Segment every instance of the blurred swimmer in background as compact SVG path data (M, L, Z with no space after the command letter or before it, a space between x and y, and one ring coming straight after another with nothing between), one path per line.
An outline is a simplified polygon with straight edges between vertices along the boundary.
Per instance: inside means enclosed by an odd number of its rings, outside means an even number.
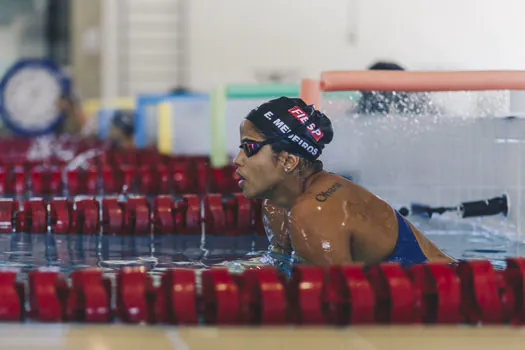
M264 198L263 221L270 243L270 253L291 257L298 261L324 266L351 263L361 263L368 265L391 261L407 265L428 262L453 262L453 258L448 257L405 218L383 200L359 185L345 178L325 171L319 158L325 146L333 140L334 133L330 119L312 106L308 106L301 99L282 97L267 102L252 110L240 124L240 150L234 161L237 168L236 179L246 198Z
M69 94L61 96L57 103L59 110L63 113L65 117L63 121L56 131L56 134L61 134L65 133L72 134L79 134L88 123L89 121L89 117L85 114L79 101L73 94Z
M437 112L432 102L427 93L408 92L400 91L361 91L355 112L359 114L411 114L415 115L428 114L432 114ZM369 66L367 70L378 70L401 71L405 71L405 68L396 63L388 61L378 61Z
M114 113L109 131L109 139L113 147L126 148L134 148L134 136L135 132L134 119L134 110L118 110Z
M84 134L83 136L95 134L96 130L92 124L94 120L90 120L83 110L79 101L71 96L63 96L58 102L59 107L66 117L56 134L66 133L73 134ZM134 136L135 132L134 121L134 110L116 109L112 116L108 136L108 141L112 147L125 148L134 148Z

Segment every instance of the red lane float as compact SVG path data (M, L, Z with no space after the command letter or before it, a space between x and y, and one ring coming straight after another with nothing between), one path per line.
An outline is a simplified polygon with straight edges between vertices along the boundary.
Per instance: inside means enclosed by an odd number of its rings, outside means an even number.
M174 217L175 233L180 234L197 234L201 233L201 201L199 196L194 194L187 194L182 196L182 199L175 201L174 207L175 215Z
M73 271L71 276L72 286L67 301L67 319L71 321L92 323L108 322L112 319L111 306L111 299L110 280L103 277L102 270L93 268Z
M287 302L286 291L284 281L273 267L263 267L256 269L249 269L244 272L241 280L240 297L240 321L245 324L270 325L283 324L287 323Z
M104 198L102 201L102 229L104 234L124 234L124 211L122 203L119 203L118 198Z
M239 287L227 270L222 268L214 268L212 269L203 271L201 276L202 280L202 313L205 323L217 325L229 325L238 324L240 320Z
M241 193L236 193L231 196L225 196L221 194L208 194L204 196L204 212L205 230L207 234L222 235L241 235L251 233L253 227L252 222L252 201L245 198Z
M151 295L153 292L153 287L151 278L147 273L143 267L127 267L118 272L117 277L117 311L118 315L123 322L130 323L150 323L154 321L153 310L151 300Z
M30 314L33 319L43 322L59 322L65 320L66 316L65 299L67 295L67 282L62 278L58 272L43 270L33 270L28 273L29 291Z
M155 301L155 317L157 322L184 325L192 325L198 323L197 305L196 276L194 270L184 269L174 269L165 272L162 277L161 285L157 292L157 297Z
M51 232L55 233L60 234L70 233L72 228L73 203L69 200L65 199L52 199L49 206L50 210L49 214L50 216L50 220Z
M376 297L375 293L370 283L362 269L362 265L350 265L348 266L336 266L330 267L328 271L329 281L326 285L324 295L324 299L327 305L328 315L330 323L339 325L354 324L369 324L373 323L375 319Z
M375 315L375 322L380 323L405 324L418 322L420 319L419 310L419 306L416 302L417 295L412 286L411 281L401 266L396 263L388 263L370 267L366 274L374 292L376 300Z
M462 311L465 316L465 321L469 323L497 324L502 322L504 318L501 301L499 297L498 282L497 274L489 261L479 260L474 261L464 261L460 262L457 268L457 273L461 281L462 299Z
M296 266L293 271L292 276L288 284L288 294L290 318L293 323L300 324L322 324L326 323L326 316L324 312L323 289L325 285L325 272L323 268L312 266Z
M0 199L0 233L11 233L14 231L14 227L13 223L14 223L15 216L19 209L19 202L15 200L11 199Z
M421 296L421 321L425 323L452 324L463 322L463 317L461 311L461 284L458 277L448 264L425 264L423 265L416 265L409 269L408 273L412 280L414 288Z
M9 321L22 321L25 316L25 311L24 307L25 299L24 284L17 282L17 273L14 271L0 271L0 321L4 322Z

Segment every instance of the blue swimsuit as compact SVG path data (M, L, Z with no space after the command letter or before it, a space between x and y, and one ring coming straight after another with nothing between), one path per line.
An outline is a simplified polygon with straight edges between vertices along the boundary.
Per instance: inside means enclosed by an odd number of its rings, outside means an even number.
M424 263L428 260L421 249L411 228L408 224L404 217L395 210L398 223L398 238L395 246L392 252L388 257L384 259L384 262L396 262L407 267L416 264ZM294 260L300 263L302 259L297 255ZM339 175L348 180L353 181L351 178L345 176Z
M411 228L403 217L395 210L398 223L398 238L393 251L385 260L385 262L397 262L404 266L408 266L426 262L427 258L423 253L415 236Z
M422 251L411 228L403 217L397 211L395 211L398 223L398 238L395 246L392 252L388 257L384 259L384 262L396 262L405 267L409 267L415 264L425 263L428 260ZM295 253L295 249L294 250L294 254L292 259L295 264L299 263L300 264L306 261Z
M393 251L384 261L387 262L397 262L404 266L408 266L426 262L427 258L423 253L419 245L411 228L403 217L395 210L398 223L398 238ZM345 176L339 175L350 181L355 181L350 178Z

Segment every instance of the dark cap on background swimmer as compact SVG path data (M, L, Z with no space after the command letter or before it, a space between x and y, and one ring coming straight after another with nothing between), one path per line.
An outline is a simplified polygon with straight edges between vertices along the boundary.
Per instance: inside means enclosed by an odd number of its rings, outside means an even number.
M406 70L403 67L396 63L387 61L378 61L371 65L368 69L371 70L397 70L402 71Z
M129 110L117 110L114 115L112 120L112 124L122 130L125 135L129 136L133 135L134 131L134 115L133 111Z
M252 122L267 138L274 138L280 141L284 146L282 150L290 151L304 157L314 160L320 156L326 144L330 143L333 139L334 133L331 121L326 115L305 103L302 99L296 98L281 97L264 103L251 111L246 118Z

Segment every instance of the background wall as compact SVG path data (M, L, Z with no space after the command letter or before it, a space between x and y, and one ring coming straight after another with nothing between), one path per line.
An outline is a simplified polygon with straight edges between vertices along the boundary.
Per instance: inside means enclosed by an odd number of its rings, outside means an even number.
M184 44L193 38L188 37L185 24L188 19L188 12L185 7L191 1L185 0L100 0L102 8L101 17L101 42L103 82L101 88L101 93L106 97L126 96L150 92L165 92L181 84L186 84L184 72L188 69L186 57L189 53Z
M442 0L438 1L416 0L290 0L286 1L274 0L259 1L255 0L191 0L190 5L189 34L191 65L191 83L193 87L203 89L227 81L250 82L256 80L258 72L285 71L292 80L307 76L317 76L320 71L328 69L362 69L375 59L394 59L413 69L487 69L492 68L525 69L525 45L519 46L525 32L525 22L522 18L525 8L525 2L518 0L503 0L497 3L491 0Z
M101 70L102 66L101 57L101 35L100 31L101 9L101 3L97 1L71 0L71 42L72 74L75 79L75 85L78 92L82 98L96 98L100 96L101 92Z
M21 57L40 57L46 54L46 49L44 41L46 22L46 4L44 1L22 0L1 0L2 11L0 13L0 75L17 59Z
M84 96L93 97L103 93L110 96L164 91L180 85L202 90L228 82L250 82L274 80L297 81L303 77L314 77L324 69L362 69L376 59L393 59L413 69L525 69L525 45L517 45L522 41L525 27L522 15L525 11L525 2L518 0L460 0L423 1L419 0L289 0L285 1L275 0L93 0L86 4L78 0L71 0L73 74ZM44 55L45 0L1 0L0 29L1 71L19 57Z
M188 85L194 89L205 90L217 85L230 82L250 82L274 80L297 81L302 77L317 76L320 71L327 69L362 69L376 59L390 59L398 61L411 69L525 69L525 46L519 46L525 30L522 14L525 10L525 2L518 0L503 0L497 4L491 0L445 0L437 1L403 0L396 1L386 0L264 0L109 0L103 2L103 8L115 13L113 24L109 23L103 34L115 29L119 30L118 52L110 49L107 54L120 63L119 71L105 78L132 82L127 84L121 84L113 94L122 94L164 89L179 84ZM125 52L134 54L135 60L119 59ZM148 70L144 68L144 60L157 63ZM139 77L143 80L142 84L136 83ZM148 57L144 52L147 48L150 52Z

